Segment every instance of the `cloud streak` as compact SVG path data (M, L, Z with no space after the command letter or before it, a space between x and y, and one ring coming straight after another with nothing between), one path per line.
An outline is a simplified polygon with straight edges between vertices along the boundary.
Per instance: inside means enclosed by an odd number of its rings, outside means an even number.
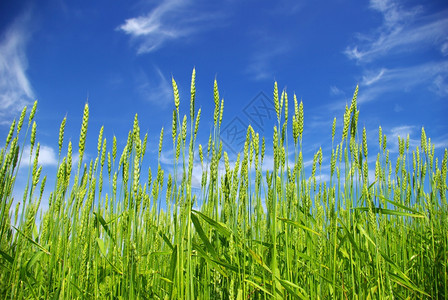
M34 92L26 73L27 67L26 47L30 36L30 31L28 27L29 21L29 14L25 14L20 17L2 33L0 40L0 124L9 124L13 116L20 112L24 106L30 104L34 97Z
M417 49L437 46L442 55L446 56L448 52L447 40L448 32L448 11L443 11L436 14L423 16L421 7L416 7L409 9L401 8L396 1L390 0L371 0L370 7L383 15L383 24L378 28L374 34L368 35L359 34L359 40L358 44L347 47L344 52L346 56L360 63L365 63L389 54L396 54L413 51Z
M247 73L255 80L273 79L274 75L272 67L272 61L276 58L288 52L290 47L287 45L282 45L271 41L270 43L262 42L263 46L258 49L252 56L249 64L246 70Z
M347 57L363 67L360 84L364 91L357 100L360 103L376 100L387 93L400 91L409 92L420 86L440 97L448 96L448 62L446 58L448 51L448 10L430 14L426 13L421 5L405 9L398 0L370 0L370 8L383 16L383 23L370 34L358 34L358 42L346 48L344 52ZM389 66L382 68L381 64ZM400 110L399 106L395 107Z
M187 37L204 30L212 28L214 24L219 23L215 20L220 17L219 13L207 11L199 11L198 7L193 7L190 1L172 0L164 1L147 14L145 15L128 19L121 25L117 29L122 31L131 36L139 45L137 50L139 54L153 52L160 48L169 41Z

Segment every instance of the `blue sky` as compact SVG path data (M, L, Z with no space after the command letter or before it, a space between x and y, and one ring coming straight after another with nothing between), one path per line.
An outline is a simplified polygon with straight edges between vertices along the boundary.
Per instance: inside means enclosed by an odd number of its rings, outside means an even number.
M113 135L117 136L119 146L123 148L136 112L139 116L141 131L149 134L148 152L155 157L161 126L165 127L165 155L161 158L169 170L171 144L170 133L173 104L171 76L177 81L181 96L181 109L188 114L191 69L196 68L197 108L203 108L198 143L206 144L212 123L213 107L213 80L218 79L220 95L225 101L223 128L237 124L244 127L253 122L249 111L260 102L271 100L274 80L288 92L291 107L293 93L303 100L305 115L304 152L310 156L322 146L327 161L331 153L331 126L334 116L338 121L338 141L345 103L350 102L355 86L359 84L360 127L366 126L372 155L376 152L378 125L382 126L392 150L396 150L397 136L410 135L412 150L418 145L422 125L439 152L448 146L448 6L445 1L374 0L370 1L341 0L325 1L204 1L81 1L47 0L36 4L32 1L1 1L0 9L0 138L4 141L12 119L18 117L23 106L39 100L36 118L38 126L37 140L41 143L41 163L50 174L57 162L57 141L60 122L67 115L66 138L77 144L84 103L88 100L90 107L87 156L94 157L99 129L104 124L104 136L111 142ZM271 139L275 119L267 114L255 129ZM236 145L228 145L234 150L238 150Z

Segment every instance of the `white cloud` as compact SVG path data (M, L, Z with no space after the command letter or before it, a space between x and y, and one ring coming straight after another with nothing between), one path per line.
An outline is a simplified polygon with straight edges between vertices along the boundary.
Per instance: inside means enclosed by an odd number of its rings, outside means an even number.
M379 27L374 34L368 35L359 35L359 43L346 48L345 53L348 57L359 62L369 62L379 57L389 54L394 54L413 51L420 48L436 47L441 49L441 53L446 53L445 47L446 37L448 34L448 11L443 11L439 13L431 15L422 15L422 11L421 7L414 7L409 9L405 9L399 6L398 1L388 0L371 0L370 5L371 8L380 12L383 16L384 20L382 26Z
M168 41L190 36L204 30L208 30L221 22L215 22L221 17L218 13L210 11L200 11L198 5L194 6L191 1L173 0L168 0L162 2L151 11L145 15L125 20L124 24L120 25L117 29L122 31L139 41L138 54L155 51Z
M44 145L40 145L39 155L38 160L39 165L44 166L56 166L58 162L57 154L56 152L52 147ZM29 166L30 162L30 146L26 146L23 152L21 163L22 166ZM34 160L34 156L36 151L36 147L34 147L31 160L31 164L32 164Z
M3 32L0 41L0 124L9 124L12 118L22 110L25 105L31 104L34 99L34 92L26 74L26 70L28 66L25 52L30 33L28 26L29 15L26 14L16 19L12 25Z

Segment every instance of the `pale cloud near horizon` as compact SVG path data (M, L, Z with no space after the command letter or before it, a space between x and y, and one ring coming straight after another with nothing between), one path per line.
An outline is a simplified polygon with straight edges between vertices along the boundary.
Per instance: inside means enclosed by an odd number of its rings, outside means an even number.
M30 36L30 28L28 28L30 15L27 12L14 21L5 31L1 33L0 44L0 124L4 124L9 125L13 117L19 113L25 105L31 104L35 96L30 82L26 73L28 66L26 54L26 49Z

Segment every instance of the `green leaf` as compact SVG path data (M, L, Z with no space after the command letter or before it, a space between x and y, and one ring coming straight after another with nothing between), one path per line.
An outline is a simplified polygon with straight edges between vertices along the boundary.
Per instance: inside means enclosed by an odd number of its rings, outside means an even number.
M212 245L210 243L207 237L204 232L202 227L196 215L192 214L191 215L191 219L193 223L197 233L198 233L206 248L212 256L216 258L218 257L216 252Z
M344 223L339 217L338 220L346 232L346 234L354 248L357 253L358 253L359 257L361 257L361 253L358 245L355 241L353 236Z
M252 285L256 288L273 297L273 296L268 290L254 282L246 279L244 281Z
M5 252L1 250L0 249L0 254L9 262L12 264L13 264L14 260L14 258Z
M177 261L177 245L173 248L172 252L171 257L170 267L169 278L171 281L174 280L175 273Z
M415 214L416 216L414 217L421 217L421 218L425 217L425 216L416 210L408 207L399 203L388 199L381 195L378 195L376 196L398 207L411 212Z
M361 225L361 224L358 223L357 226L358 229L366 238L375 248L376 246L376 245L372 239L370 237L365 230Z
M156 252L152 252L148 255L151 256L165 255L169 255L173 252L169 251L154 251Z
M31 238L26 235L20 230L14 226L11 226L24 237L30 242L36 246L42 251L48 255L50 255L50 252L42 246L36 242Z
M101 253L109 264L110 264L115 271L121 275L123 275L123 272L111 262L108 258L106 254L108 252L106 252L103 240L99 238L97 238L96 241L98 246Z
M284 222L292 225L302 229L306 230L319 236L321 235L321 234L295 221L290 220L285 218L277 218L280 220Z
M425 216L421 214L416 214L404 212L393 210L381 208L375 208L373 209L374 213L380 213L384 215L388 215L405 216L419 218L424 218ZM366 212L369 211L369 208L367 207L360 207L352 209L362 211Z
M219 232L223 235L227 237L229 237L231 236L233 232L228 228L227 227L224 223L218 222L212 219L200 212L195 210L192 210L192 212L196 214L202 218L202 219L208 223Z
M39 259L41 255L45 253L40 251L39 252L35 252L31 259L27 262L26 267L27 272L31 271L30 270L33 266Z
M290 294L296 298L301 299L309 299L309 297L304 290L297 285L289 281L278 278L277 279L280 283Z
M421 290L411 282L409 281L408 281L402 277L398 276L398 275L391 272L389 272L389 276L391 280L404 287L414 292L417 292L422 294L428 297L432 297L430 295Z
M114 242L115 243L114 237L113 237L107 224L103 217L95 212L93 212L94 215L108 235Z
M202 248L201 246L196 244L197 243L193 243L193 248L197 251L198 255L205 259L208 263L212 265L219 273L225 277L228 277L228 273L227 275L224 271L217 263L221 265L225 266L225 264L217 260L213 260Z
M381 255L385 260L392 268L396 273L393 273L389 271L389 273L391 280L413 291L418 292L427 296L429 297L431 296L427 294L416 286L406 274L385 254L380 251L379 252Z
M159 229L158 233L169 247L171 248L172 251L174 248L171 242L164 233L160 230Z

